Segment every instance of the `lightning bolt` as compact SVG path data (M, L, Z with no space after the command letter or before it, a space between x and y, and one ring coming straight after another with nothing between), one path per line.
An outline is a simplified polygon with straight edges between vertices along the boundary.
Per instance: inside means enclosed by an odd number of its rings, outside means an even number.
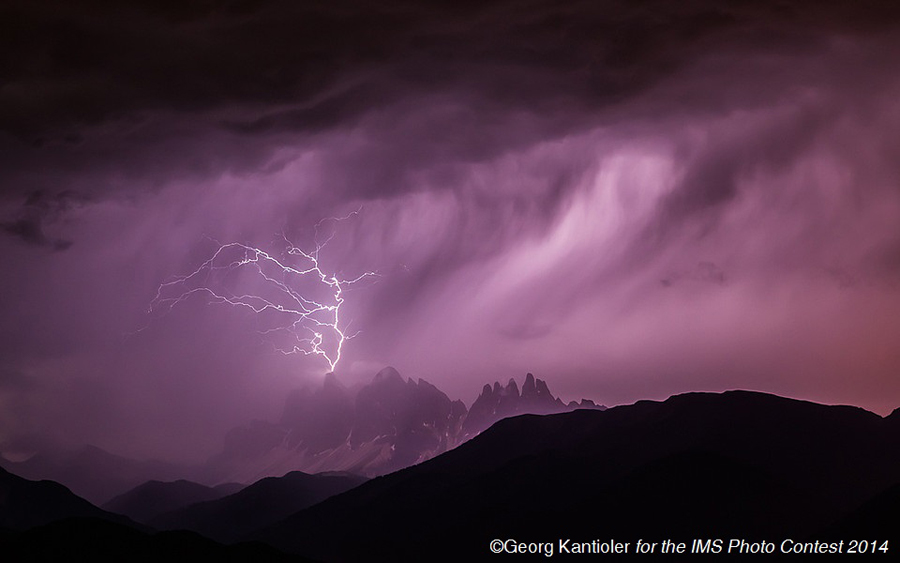
M167 312L179 304L197 295L204 296L212 303L220 303L250 310L270 326L258 332L265 335L282 335L287 337L288 346L274 346L281 353L321 356L333 373L340 360L345 342L358 334L349 332L340 315L345 291L356 284L380 274L369 270L352 279L340 278L336 273L327 273L320 264L320 252L334 236L334 231L325 241L319 241L319 227L326 221L339 222L358 214L359 210L342 217L323 218L316 224L315 249L310 253L296 246L282 233L285 248L280 258L258 247L235 242L220 245L212 255L189 274L176 277L159 285L149 310ZM247 293L239 294L225 290L229 278L238 277L241 271L251 272L255 288Z

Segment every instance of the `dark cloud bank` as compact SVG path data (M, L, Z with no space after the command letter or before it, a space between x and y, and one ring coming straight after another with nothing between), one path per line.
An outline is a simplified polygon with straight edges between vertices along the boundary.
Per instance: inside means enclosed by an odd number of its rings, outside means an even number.
M900 404L900 136L899 9L888 2L799 2L174 2L95 2L6 2L0 10L0 238L4 264L0 297L0 441L10 448L91 442L128 455L188 458L212 454L228 426L278 411L288 390L322 380L322 361L273 353L247 314L193 299L157 318L146 312L160 282L198 266L216 247L212 240L245 242L278 251L281 232L308 248L318 219L362 211L338 226L322 255L326 267L347 276L377 269L379 282L347 293L344 311L360 334L349 343L336 373L349 384L369 378L387 363L471 403L483 383L533 371L566 400L586 396L610 405L691 390L754 389L830 403L851 403L885 414Z

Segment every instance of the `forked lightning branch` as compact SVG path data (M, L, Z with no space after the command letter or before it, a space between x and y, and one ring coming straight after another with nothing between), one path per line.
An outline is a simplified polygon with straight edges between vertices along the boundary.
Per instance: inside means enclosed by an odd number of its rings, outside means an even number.
M345 342L357 334L348 332L348 327L341 314L345 290L365 280L377 276L376 272L367 271L353 278L344 278L324 270L320 260L320 253L331 237L321 243L318 239L318 228L313 252L306 252L292 243L282 234L285 248L279 257L257 247L235 242L220 245L214 253L191 273L176 277L160 285L150 307L151 311L166 312L191 298L204 298L213 303L219 303L248 310L253 313L259 325L258 332L266 336L280 353L319 356L327 362L330 371L334 371L340 360ZM329 220L341 221L349 216Z

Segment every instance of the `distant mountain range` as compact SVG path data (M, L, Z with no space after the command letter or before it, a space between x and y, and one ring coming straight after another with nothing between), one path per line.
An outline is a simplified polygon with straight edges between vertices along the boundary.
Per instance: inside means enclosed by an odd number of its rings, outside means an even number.
M333 374L326 376L323 386L315 391L305 389L292 393L287 399L281 419L278 423L257 421L233 430L227 436L223 452L209 461L208 472L217 481L251 482L266 476L279 476L291 471L314 473L325 471L342 471L371 477L389 473L434 457L477 435L500 419L520 414L550 414L582 408L605 409L589 400L566 404L552 395L546 383L527 373L521 392L512 378L505 387L498 382L486 386L469 410L460 400L453 401L435 386L423 380L406 380L393 368L387 367L376 374L372 381L354 393L340 384Z
M152 518L146 522L154 528L162 530L191 530L215 540L228 543L275 523L303 509L364 483L367 479L354 475L330 473L311 475L300 472L292 472L280 477L265 478L235 493L215 500L193 503L183 503L183 506Z
M47 561L138 562L205 560L217 561L304 562L306 558L286 554L263 544L247 543L231 546L222 545L193 532L175 531L156 533L152 527L137 523L123 514L98 508L60 484L52 481L31 481L0 469L0 560L39 562ZM201 513L201 524L223 527L234 532L226 541L234 544L237 537L363 482L363 478L336 476L305 476L289 475L275 483L263 481L250 487L252 494L231 494L228 501L219 506L205 503L192 504L192 499L213 494L226 495L231 486L208 491L203 486L183 481L169 483L149 482L109 503L109 508L130 508L133 513L147 514L167 504L182 507L188 504L201 509L187 515ZM179 526L180 531L195 526Z
M469 410L461 400L453 401L435 386L423 380L406 380L393 368L387 367L376 374L371 382L357 389L348 389L332 374L326 375L322 387L314 390L304 388L288 394L279 422L257 421L232 429L225 438L223 450L201 466L180 465L151 460L139 461L115 455L93 446L86 446L76 451L40 452L22 463L0 460L0 464L11 472L29 479L51 479L64 484L77 494L100 506L148 481L172 482L182 480L209 485L233 483L251 484L265 477L279 477L295 470L311 474L331 471L370 476L385 474L431 458L473 437L501 418L524 413L546 414L582 408L605 409L589 400L564 404L552 395L546 383L527 373L521 392L513 379L504 387L498 382L487 385Z
M88 445L73 451L58 451L40 452L25 461L13 462L0 459L0 465L11 472L31 480L53 480L64 484L75 493L97 505L101 505L123 492L150 480L202 479L197 468L156 461L139 461L112 454L97 447Z
M503 419L459 446L413 466L370 480L346 474L289 474L279 478L268 478L219 499L194 502L200 496L220 493L186 482L147 483L106 505L144 515L154 527L189 529L233 546L227 547L187 531L150 533L141 525L93 507L56 483L28 481L0 471L0 553L47 560L76 556L98 561L215 557L219 560L290 561L296 560L351 561L493 560L492 539L550 543L558 554L561 540L576 543L628 542L632 554L637 542L717 540L745 539L749 542L826 541L887 541L891 553L900 542L900 409L885 418L855 407L827 406L754 392L734 391L720 394L690 393L659 402L644 401L606 410L580 410L549 415L521 415ZM486 412L509 407L510 385L481 393ZM385 402L390 393L372 403L384 412L397 412L398 405ZM518 398L537 393L540 384L527 382ZM422 384L401 381L415 396ZM465 417L457 421L460 435L465 436ZM177 507L159 515L160 506ZM375 440L369 432L359 443ZM389 372L378 379L397 380ZM373 435L385 436L382 426Z
M154 533L151 528L136 523L124 516L99 509L57 482L27 480L0 468L0 560L7 561L49 562L66 561L121 562L185 561L189 560L291 562L299 563L307 559L285 554L265 545L248 543L235 546L223 546L194 533L180 532Z
M604 411L583 410L549 416L520 416L503 420L472 440L436 458L367 483L303 511L253 536L287 551L325 560L415 560L437 548L446 560L488 559L491 540L548 541L571 538L574 543L613 539L630 542L675 539L689 543L696 538L746 538L750 540L863 539L900 541L896 515L900 513L900 409L886 419L858 408L826 406L751 392L729 392L722 394L691 393L660 402L645 401Z

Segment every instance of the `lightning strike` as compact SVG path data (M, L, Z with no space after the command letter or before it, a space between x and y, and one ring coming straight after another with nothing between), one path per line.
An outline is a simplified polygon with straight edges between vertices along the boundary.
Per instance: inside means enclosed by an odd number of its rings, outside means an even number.
M355 211L344 217L324 218L316 224L315 249L311 252L306 252L292 243L283 233L281 237L286 246L281 258L259 248L235 242L220 245L213 255L189 274L176 277L160 285L150 307L150 311L162 310L167 312L177 305L197 295L205 295L211 303L221 303L252 311L267 327L258 331L261 335L285 335L288 344L284 346L274 345L280 353L322 356L333 373L341 358L344 343L358 334L349 332L340 315L345 291L364 280L378 276L377 272L367 271L354 278L343 278L334 273L327 273L321 265L319 253L334 236L334 232L324 241L319 241L319 227L326 221L342 221L359 212ZM240 294L227 291L226 287L235 283L254 286L250 292ZM250 281L240 275L245 270L252 274Z

